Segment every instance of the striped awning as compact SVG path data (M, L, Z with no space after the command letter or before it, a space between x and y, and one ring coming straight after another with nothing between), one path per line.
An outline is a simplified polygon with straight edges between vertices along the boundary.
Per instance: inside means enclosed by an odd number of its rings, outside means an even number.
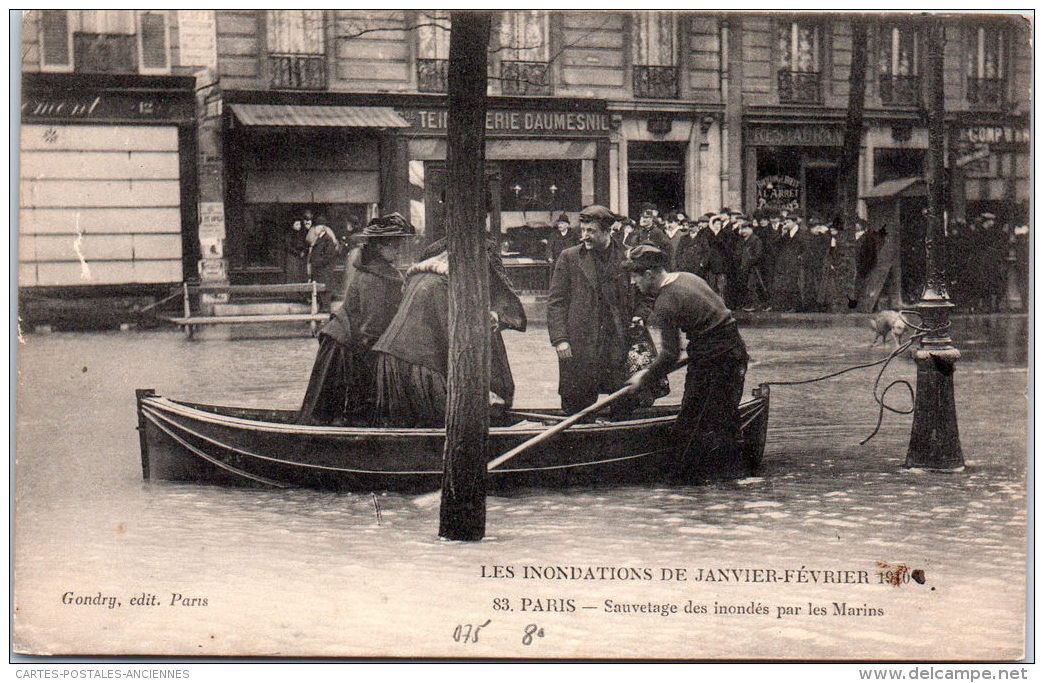
M365 128L401 128L410 126L392 107L336 106L287 105L259 104L230 104L238 121L247 126L290 127L342 127Z

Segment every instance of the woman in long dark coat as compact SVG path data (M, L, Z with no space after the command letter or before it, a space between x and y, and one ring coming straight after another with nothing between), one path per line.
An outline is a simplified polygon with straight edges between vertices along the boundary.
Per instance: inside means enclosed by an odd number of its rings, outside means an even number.
M413 265L407 273L402 302L396 315L374 347L377 358L377 389L376 424L383 426L418 427L440 427L444 425L447 388L449 341L448 321L449 305L449 263L444 240L431 244L419 262ZM490 309L496 316L491 337L491 389L497 409L507 409L513 401L514 385L501 330L510 328L525 332L527 320L521 302L511 287L499 259L499 248L494 240L486 246L490 272Z
M372 417L375 396L374 385L377 358L371 349L394 317L402 297L403 279L393 265L404 239L412 235L412 228L398 213L374 219L357 237L363 244L350 252L345 275L344 301L334 312L332 318L319 332L320 347L298 419L301 424L342 424L353 420L368 423Z

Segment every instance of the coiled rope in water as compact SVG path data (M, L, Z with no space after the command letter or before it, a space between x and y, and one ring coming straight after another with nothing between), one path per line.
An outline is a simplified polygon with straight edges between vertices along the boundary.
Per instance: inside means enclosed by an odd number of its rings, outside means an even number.
M920 316L916 311L905 310L898 312L906 327L916 332L909 339L884 358L873 362L855 365L818 377L802 380L765 382L764 384L772 386L790 386L806 384L827 380L855 370L878 366L882 366L875 380L872 391L874 399L880 408L876 425L872 433L859 443L864 445L877 435L882 423L885 410L901 415L910 414L914 411L915 394L914 387L906 380L900 379L890 382L879 395L878 389L884 373L891 361L929 334L945 332L950 326L949 322L938 328L928 328L912 323L905 315L910 314ZM901 409L887 404L885 398L889 390L898 385L903 385L908 389L911 401L911 409Z

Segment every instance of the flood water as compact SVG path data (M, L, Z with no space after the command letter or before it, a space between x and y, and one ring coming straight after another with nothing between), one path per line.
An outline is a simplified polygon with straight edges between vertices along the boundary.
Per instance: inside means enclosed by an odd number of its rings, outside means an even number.
M744 481L698 487L539 491L488 499L487 539L475 544L439 541L437 508L419 506L411 496L238 489L142 481L133 389L154 388L161 395L210 403L293 408L302 398L316 348L314 339L189 342L173 331L28 335L17 349L14 649L24 652L200 655L695 658L1009 659L1022 657L1026 580L1027 369L1023 341L997 329L954 336L965 354L955 374L956 400L966 470L952 475L903 470L912 416L887 413L878 436L862 447L879 415L870 392L877 368L810 385L774 388L763 471ZM752 358L747 391L759 382L802 379L882 357L867 328L742 328ZM557 407L555 360L543 328L505 334L516 377L518 407ZM774 569L777 582L749 580L708 581L720 569ZM899 565L923 571L923 583L882 584L880 571ZM912 360L893 361L883 383L916 377ZM866 583L824 584L824 569L855 578L865 573ZM120 606L74 604L96 596L117 598ZM664 569L686 569L686 581L663 581ZM906 409L910 398L893 389L888 402ZM474 643L460 627L487 623ZM648 607L674 604L678 612L665 615ZM618 606L642 603L645 612L621 612Z

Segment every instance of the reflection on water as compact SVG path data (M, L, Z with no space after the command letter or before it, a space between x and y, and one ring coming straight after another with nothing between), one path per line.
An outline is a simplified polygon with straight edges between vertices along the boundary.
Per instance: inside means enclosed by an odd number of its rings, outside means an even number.
M1019 655L1022 636L1026 513L1026 369L1006 338L968 345L954 379L966 471L940 476L902 470L912 417L888 414L879 435L864 447L857 444L874 429L878 411L869 392L876 368L813 385L774 388L765 466L755 478L703 487L531 491L488 500L488 537L476 545L437 540L438 509L419 507L410 496L236 489L141 481L133 389L151 387L163 395L203 402L293 408L302 397L316 347L312 339L190 343L173 333L31 335L18 351L15 565L17 642L33 651L351 655L376 654L557 656L1005 658ZM789 585L480 580L482 565L715 568L745 567L877 570L878 561L924 569L925 585ZM801 379L881 357L882 350L866 348L873 334L858 328L756 328L743 331L752 357L748 389L760 381ZM836 600L884 608L887 615L873 620L815 619L603 615L603 600L831 605ZM557 371L545 329L506 334L521 407L557 405ZM164 607L90 611L60 605L66 591L108 595L157 594ZM494 596L574 599L578 611L565 614L498 614L490 610ZM483 644L462 652L447 634L465 619L494 619ZM550 633L537 650L521 650L514 632L538 617ZM173 594L208 597L206 614L167 604ZM913 363L903 357L891 365L884 380L916 378ZM905 408L908 400L896 392L888 400ZM671 381L677 397L681 374Z

